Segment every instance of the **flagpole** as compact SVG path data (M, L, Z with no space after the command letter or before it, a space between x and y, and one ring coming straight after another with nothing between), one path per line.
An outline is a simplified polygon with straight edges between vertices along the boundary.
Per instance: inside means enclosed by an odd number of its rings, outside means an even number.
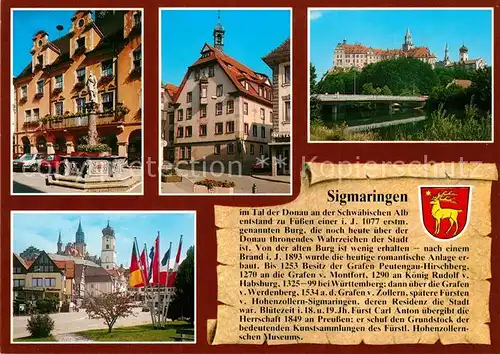
M167 272L165 285L163 301L162 302L162 313L161 311L162 318L162 322L166 327L166 316L164 311L165 305L165 301L167 297L168 282L169 274L170 274L169 270L170 266L170 262L172 247L172 242L170 242L169 248L170 252L169 257L167 260Z
M159 257L160 253L159 252L160 236L160 232L158 230L157 238L158 236L158 250L156 250L158 253L158 257L157 276L157 282L158 280L157 287L157 292L158 304L156 313L158 316L158 325L161 326L160 320L160 270Z
M145 279L144 293L145 297L145 307L147 308L149 307L152 323L154 326L154 317L151 311L151 303L150 303L148 298L149 292L148 293L149 281L149 277L144 277ZM147 246L145 242L144 244L144 248L143 252L145 256L145 260L146 264L144 266L143 264L145 270L148 270L149 265L148 264L148 259ZM144 274L145 276L145 271Z
M172 291L169 291L168 293L168 297L166 303L166 310L164 314L164 318L165 324L166 324L168 313L168 311L171 299L171 295ZM168 289L169 279L173 272L168 272L167 275L166 283L166 287L165 291L166 293ZM178 252L177 252L180 256L182 241L182 234L179 241L178 250ZM177 256L177 253L176 256L174 267L175 267L178 261Z

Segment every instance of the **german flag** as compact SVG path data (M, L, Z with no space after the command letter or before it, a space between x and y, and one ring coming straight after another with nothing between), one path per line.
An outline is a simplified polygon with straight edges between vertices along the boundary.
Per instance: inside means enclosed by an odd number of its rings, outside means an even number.
M130 268L129 286L135 288L144 287L144 284L143 273L140 266L140 262L138 256L138 251L135 240L133 244L131 259Z

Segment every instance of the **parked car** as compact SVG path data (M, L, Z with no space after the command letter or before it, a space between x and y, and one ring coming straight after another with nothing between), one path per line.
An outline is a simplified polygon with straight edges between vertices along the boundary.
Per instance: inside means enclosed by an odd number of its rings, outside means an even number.
M43 154L36 153L34 154L23 154L20 158L13 161L13 170L16 171L31 171L33 172L38 170L41 162L45 155Z
M46 155L43 159L40 164L40 171L44 173L48 172L49 173L56 173L59 171L59 167L62 161L61 156L60 154L49 154L51 155Z

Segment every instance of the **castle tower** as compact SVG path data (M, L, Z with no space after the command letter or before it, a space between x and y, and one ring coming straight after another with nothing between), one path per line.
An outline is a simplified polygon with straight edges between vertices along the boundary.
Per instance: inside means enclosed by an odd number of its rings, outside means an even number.
M402 45L402 49L403 51L407 51L414 48L411 35L409 28L407 28L405 36L404 44Z
M459 49L459 60L460 62L464 62L468 60L468 48L464 45L462 45Z
M85 257L86 253L85 235L82 228L81 221L80 219L77 231L75 235L75 247L79 253L82 257Z
M445 50L444 61L445 65L449 64L450 60L449 59L449 50L448 45L446 42Z
M114 229L110 226L109 221L107 225L102 231L102 241L101 262L101 266L105 269L117 269L116 259L115 242L115 234Z
M57 245L57 254L62 254L64 250L63 249L63 245L62 240L61 231L59 231L59 235Z
M224 50L224 40L225 30L223 26L221 25L220 20L220 11L219 9L218 16L218 22L213 31L214 43L214 47L219 50L222 51Z

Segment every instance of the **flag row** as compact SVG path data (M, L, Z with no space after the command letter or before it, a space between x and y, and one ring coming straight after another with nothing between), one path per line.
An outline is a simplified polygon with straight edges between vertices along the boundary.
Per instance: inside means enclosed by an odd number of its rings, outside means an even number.
M182 244L182 236L181 234L175 260L172 269L170 269L170 262L172 245L171 241L169 247L163 256L160 263L160 237L158 234L155 241L148 254L146 244L144 244L144 249L139 256L139 249L135 237L132 249L130 268L129 287L140 288L151 285L170 287L174 286L181 256Z

